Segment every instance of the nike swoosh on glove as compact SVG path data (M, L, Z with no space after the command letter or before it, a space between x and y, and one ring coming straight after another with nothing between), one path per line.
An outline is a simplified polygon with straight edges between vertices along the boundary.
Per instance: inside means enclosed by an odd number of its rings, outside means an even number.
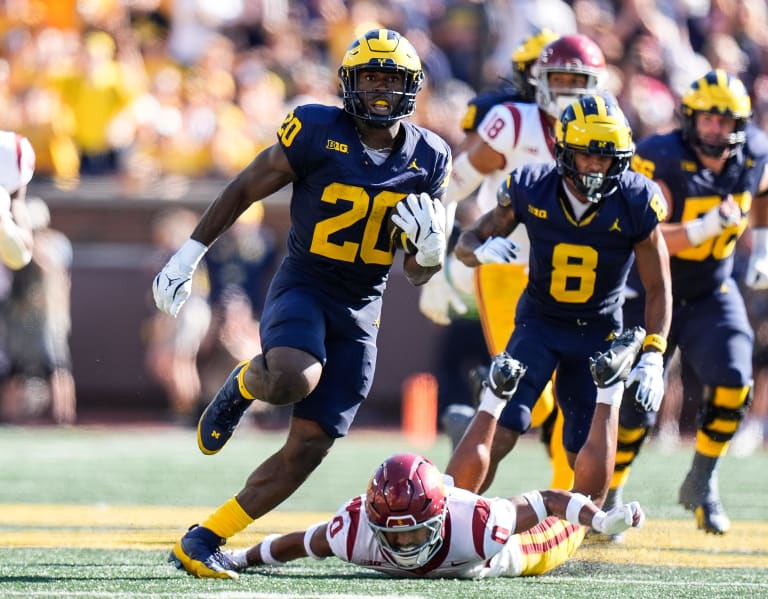
M446 253L447 241L445 230L446 226L446 211L441 201L431 198L428 193L423 192L418 195L410 194L402 201L397 204L391 218L392 222L403 230L416 247L417 251L415 255L416 262L423 267L431 267L442 265Z
M189 239L184 244L170 259L154 279L152 287L154 300L158 309L174 317L178 315L179 311L190 295L192 284L191 280L197 265L207 250L205 245L193 239Z

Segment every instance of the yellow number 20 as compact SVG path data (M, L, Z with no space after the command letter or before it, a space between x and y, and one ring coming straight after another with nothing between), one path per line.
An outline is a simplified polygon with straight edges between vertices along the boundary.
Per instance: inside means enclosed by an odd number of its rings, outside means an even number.
M391 249L383 250L376 247L388 210L403 198L403 194L383 190L371 199L366 190L360 187L336 183L326 186L320 201L336 204L341 201L349 203L349 208L345 211L317 223L314 230L310 251L315 254L345 262L354 262L359 252L361 259L367 264L390 265L394 259ZM368 216L361 241L349 240L338 243L331 240L332 236L363 220Z

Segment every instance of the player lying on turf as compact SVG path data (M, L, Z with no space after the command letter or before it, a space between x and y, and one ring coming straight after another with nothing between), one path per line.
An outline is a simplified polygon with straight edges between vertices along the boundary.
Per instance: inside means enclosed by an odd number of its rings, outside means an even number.
M589 527L608 535L642 525L645 515L637 502L621 505L606 513L581 493L562 490L534 491L506 498L485 498L461 487L475 485L475 477L462 480L462 473L487 466L487 461L477 459L489 450L496 426L496 412L488 402L484 402L452 457L444 476L428 459L416 454L400 454L390 457L378 467L368 485L367 492L346 502L330 521L318 523L306 530L283 535L270 535L250 549L228 552L234 570L241 571L250 566L279 566L288 561L308 556L317 559L333 556L345 561L395 576L438 578L474 578L540 575L560 565L576 551ZM507 390L516 387L526 368L506 354L499 354L492 363L491 373ZM597 416L591 426L588 445L597 459L613 459L614 454L603 418ZM580 477L577 468L575 489L579 489Z

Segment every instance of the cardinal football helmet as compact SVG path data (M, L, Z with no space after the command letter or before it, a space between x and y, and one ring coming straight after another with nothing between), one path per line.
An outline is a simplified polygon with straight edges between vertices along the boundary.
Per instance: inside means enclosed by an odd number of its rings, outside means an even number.
M565 107L582 95L597 92L602 88L606 74L605 59L603 53L596 43L580 33L563 36L545 46L532 68L533 80L536 86L536 101L540 108L557 119ZM585 85L580 88L550 88L548 75L553 72L562 72L580 74L586 77Z
M424 565L436 554L443 542L443 530L447 504L443 475L429 460L420 455L407 453L392 456L380 465L369 482L365 504L369 524L385 557L393 563L405 569L413 569ZM417 531L426 529L426 540L420 544L406 547L395 547L387 537L387 533L401 533Z
M371 124L383 127L389 127L396 121L414 113L416 95L420 88L424 77L421 62L416 51L409 41L398 33L387 29L376 29L369 31L354 41L345 52L339 72L343 94L343 104L346 112ZM403 91L397 92L393 107L388 116L371 114L360 95L368 92L359 91L358 80L360 72L370 70L402 73L404 77Z
M631 128L624 114L615 99L607 95L584 95L566 108L555 125L555 155L558 171L562 176L570 178L579 192L585 195L593 204L614 192L622 173L627 169L634 151ZM575 166L575 156L577 152L602 156L609 156L613 158L611 165L605 175L601 173L580 173Z
M746 126L752 114L750 97L744 85L737 77L718 69L710 72L693 82L681 99L682 125L682 133L687 142L707 156L718 157L722 156L726 149L735 150L746 142ZM706 112L730 116L736 120L735 130L727 136L716 139L703 139L698 132L696 124L696 113Z
M511 58L512 66L512 82L519 94L520 100L526 102L535 102L536 89L531 82L531 70L544 47L561 36L548 28L543 29L527 37L514 51Z

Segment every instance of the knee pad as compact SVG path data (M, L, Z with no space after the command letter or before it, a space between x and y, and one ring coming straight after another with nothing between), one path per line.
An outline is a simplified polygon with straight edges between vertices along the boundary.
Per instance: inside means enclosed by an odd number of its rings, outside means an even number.
M728 442L733 436L740 422L743 418L751 402L752 396L752 384L741 387L711 387L706 389L702 406L700 430L713 441L720 443Z
M499 424L511 430L521 434L529 430L531 426L531 410L525 405L517 403L513 403L506 406L499 420Z

